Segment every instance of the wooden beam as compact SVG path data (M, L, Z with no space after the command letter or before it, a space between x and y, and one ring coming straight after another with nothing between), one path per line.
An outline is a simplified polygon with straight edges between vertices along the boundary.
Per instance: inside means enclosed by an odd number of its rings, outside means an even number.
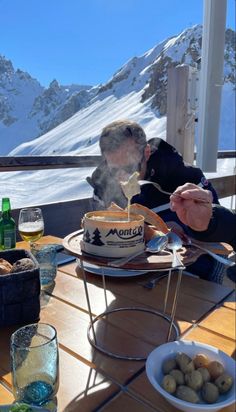
M217 156L218 160L219 159L225 158L223 159L230 158L236 158L236 151L234 150L220 150L222 151L218 151ZM194 154L194 158L196 161L196 151Z
M91 167L97 167L101 160L101 155L95 156L32 156L10 157L0 157L0 172L23 171L33 170L54 169L68 168ZM236 151L232 150L230 151L218 151L218 158L236 158ZM194 156L196 157L196 153Z
M211 182L217 193L219 198L222 198L232 196L236 194L236 179L235 175L231 175L227 176L217 177L209 179L210 183Z
M193 164L194 158L194 143L195 121L193 113L190 113L188 109L188 95L189 81L191 68L187 65L181 65L169 68L168 71L167 98L167 122L166 141L176 148L178 152L182 154L184 161L190 164Z
M88 167L97 167L101 160L101 156L20 156L18 157L0 157L0 172L13 171L20 171L51 169L71 168Z

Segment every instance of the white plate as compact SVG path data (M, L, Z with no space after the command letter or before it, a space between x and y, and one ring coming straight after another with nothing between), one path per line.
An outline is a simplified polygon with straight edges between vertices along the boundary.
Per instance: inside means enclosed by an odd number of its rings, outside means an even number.
M109 267L101 267L84 261L83 265L85 270L91 273L98 275L103 275L114 277L129 277L141 275L147 273L147 271L141 270L129 270ZM80 265L80 261L78 259L78 265Z
M15 404L9 404L11 405L7 404L9 405L0 405L0 412L9 412L10 410L14 405ZM48 408L47 410L42 407L33 406L29 405L31 408L33 412L49 412ZM19 403L20 405L20 402Z
M215 347L194 341L175 341L161 345L152 351L149 355L146 362L146 373L150 382L157 391L170 403L180 410L188 412L216 412L229 405L233 404L235 401L235 389L236 385L235 380L235 368L236 364L233 358L232 358L222 351ZM192 357L198 353L205 354L211 360L216 360L223 364L225 371L233 377L234 381L233 386L229 392L220 396L219 400L216 403L212 404L201 403L195 404L181 400L170 394L162 388L161 383L164 376L161 369L161 366L164 360L173 357L178 352L183 352Z

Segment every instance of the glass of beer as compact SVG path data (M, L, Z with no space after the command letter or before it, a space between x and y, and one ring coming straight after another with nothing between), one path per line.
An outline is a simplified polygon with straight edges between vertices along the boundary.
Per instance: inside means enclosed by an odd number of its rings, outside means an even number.
M30 246L31 245L43 236L44 230L44 222L42 212L40 208L24 208L20 210L20 211L18 223L18 228L21 238L25 241L29 242Z

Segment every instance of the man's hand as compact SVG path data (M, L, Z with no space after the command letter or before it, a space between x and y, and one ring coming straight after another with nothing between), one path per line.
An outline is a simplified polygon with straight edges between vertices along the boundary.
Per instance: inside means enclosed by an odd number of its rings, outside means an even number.
M185 224L195 231L203 231L207 229L212 215L212 202L213 198L211 192L203 189L194 184L190 183L187 183L182 186L179 186L174 193L170 198L171 206L171 210L176 212L177 215L181 222ZM174 195L178 194L179 196Z

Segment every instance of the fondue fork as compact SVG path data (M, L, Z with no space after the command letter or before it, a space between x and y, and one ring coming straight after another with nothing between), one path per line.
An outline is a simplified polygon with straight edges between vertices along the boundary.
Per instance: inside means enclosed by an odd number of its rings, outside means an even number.
M144 180L139 180L138 182L140 186L147 185L145 184L150 184L152 185L162 193L171 196L171 195L181 198L181 194L175 193L170 192L166 191L163 189L161 187L158 183L152 181ZM208 201L203 199L197 198L197 199L195 198L194 200L201 203L211 203Z

